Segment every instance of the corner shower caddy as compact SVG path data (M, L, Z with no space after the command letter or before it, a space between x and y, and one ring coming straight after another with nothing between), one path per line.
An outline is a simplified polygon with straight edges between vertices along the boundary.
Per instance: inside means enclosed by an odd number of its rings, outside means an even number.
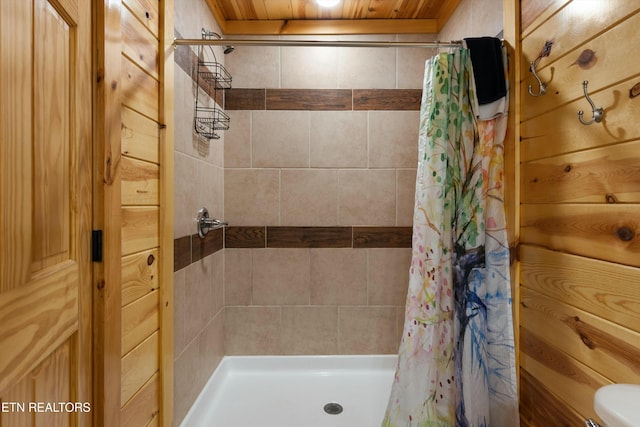
M224 131L229 129L230 118L219 106L219 102L218 97L219 91L223 91L231 88L231 84L232 78L228 71L217 60L212 45L208 46L200 45L198 49L197 64L195 108L194 127L196 132L209 140L221 138L215 131ZM208 106L204 101L199 100L202 85L206 85L213 90L213 107ZM202 38L206 40L212 39L216 36L220 37L216 33L202 29ZM202 93L208 93L204 89Z

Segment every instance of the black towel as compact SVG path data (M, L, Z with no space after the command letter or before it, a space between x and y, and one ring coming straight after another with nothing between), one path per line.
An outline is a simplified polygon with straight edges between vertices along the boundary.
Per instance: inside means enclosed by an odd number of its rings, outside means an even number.
M502 54L501 41L493 37L481 37L477 38L464 38L469 50L474 74L474 78L476 85L476 96L480 105L489 104L507 95L506 88L505 75Z

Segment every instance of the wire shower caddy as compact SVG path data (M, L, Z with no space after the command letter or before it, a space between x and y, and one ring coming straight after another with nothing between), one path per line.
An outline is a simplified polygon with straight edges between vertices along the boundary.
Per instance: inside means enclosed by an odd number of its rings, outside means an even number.
M218 96L220 92L231 88L232 77L222 64L218 62L213 49L211 45L207 46L201 45L198 49L196 83L194 130L200 135L209 140L214 139L219 139L220 135L216 131L224 131L229 129L230 118L218 104L223 103L224 95L220 101ZM210 89L208 93L212 95L213 106L206 105L205 100L200 100L201 87L206 86ZM218 34L202 29L202 39L212 39L216 36L220 38ZM208 92L204 89L203 94Z

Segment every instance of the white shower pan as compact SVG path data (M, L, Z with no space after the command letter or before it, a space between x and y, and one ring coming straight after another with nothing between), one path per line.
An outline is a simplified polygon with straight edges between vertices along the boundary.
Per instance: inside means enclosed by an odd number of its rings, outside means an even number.
M361 356L225 356L181 424L184 427L354 427L372 427L379 426L384 416L397 363L397 355L365 355Z

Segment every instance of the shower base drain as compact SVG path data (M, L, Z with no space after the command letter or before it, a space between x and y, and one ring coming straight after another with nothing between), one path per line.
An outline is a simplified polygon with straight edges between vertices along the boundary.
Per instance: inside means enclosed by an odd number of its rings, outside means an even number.
M329 403L327 403L323 408L326 413L332 415L337 415L343 412L343 408L340 404L333 402Z

